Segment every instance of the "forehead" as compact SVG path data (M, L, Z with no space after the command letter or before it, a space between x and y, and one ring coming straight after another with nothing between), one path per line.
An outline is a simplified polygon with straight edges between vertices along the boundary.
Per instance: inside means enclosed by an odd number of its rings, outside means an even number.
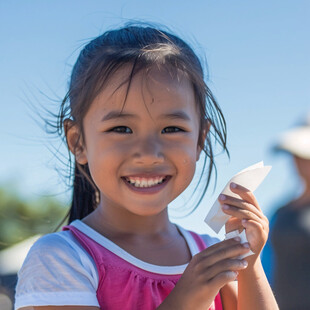
M195 102L195 96L192 84L187 75L183 71L176 69L172 70L162 67L153 67L145 70L141 70L131 77L132 67L126 66L114 73L92 104L93 108L99 108L103 112L107 112L112 109L117 110L121 113L125 111L132 110L143 109L142 102L147 111L156 113L163 109L177 109L182 110L186 113L193 113L197 114L197 105Z

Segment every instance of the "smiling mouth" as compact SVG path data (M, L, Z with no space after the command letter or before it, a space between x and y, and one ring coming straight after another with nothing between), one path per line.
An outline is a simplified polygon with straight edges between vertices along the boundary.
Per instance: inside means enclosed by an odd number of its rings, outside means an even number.
M132 176L126 177L122 177L123 180L126 181L127 184L138 189L139 188L151 188L156 187L163 184L168 181L168 179L171 177L167 175L167 176L146 177L130 177Z

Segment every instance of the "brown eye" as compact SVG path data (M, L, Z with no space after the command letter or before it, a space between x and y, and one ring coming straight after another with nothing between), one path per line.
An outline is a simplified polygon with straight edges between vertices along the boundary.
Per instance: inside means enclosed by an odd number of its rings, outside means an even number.
M117 126L119 127L114 127L107 132L123 133L127 134L132 133L132 131L129 127L123 126Z
M170 126L171 127L167 127L162 130L162 133L171 133L184 132L184 130L183 130L178 127Z

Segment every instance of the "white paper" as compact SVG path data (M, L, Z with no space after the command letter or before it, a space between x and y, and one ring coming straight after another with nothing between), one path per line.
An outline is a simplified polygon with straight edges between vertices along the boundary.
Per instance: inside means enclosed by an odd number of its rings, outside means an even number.
M246 237L246 233L244 229L240 234L238 230L236 230L225 234L225 240L232 239L230 238L240 237L241 241L240 243L243 244L248 242ZM248 256L255 254L255 253L250 250L246 254L240 255L239 258L242 259Z
M268 174L271 169L271 166L264 166L262 161L245 169L236 174L227 184L221 193L225 195L231 196L236 198L240 198L238 194L233 193L230 189L230 183L234 182L235 183L244 187L253 192L254 192ZM206 216L205 221L217 234L228 220L231 217L222 211L221 206L217 199Z

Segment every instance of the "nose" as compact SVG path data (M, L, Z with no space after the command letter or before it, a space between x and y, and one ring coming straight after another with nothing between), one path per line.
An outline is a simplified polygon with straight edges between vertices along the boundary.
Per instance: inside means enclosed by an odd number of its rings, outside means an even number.
M163 149L162 145L158 139L154 137L145 137L144 139L140 140L135 143L135 148L133 156L134 158L134 162L137 164L151 165L155 164L159 164L163 162L164 160Z

